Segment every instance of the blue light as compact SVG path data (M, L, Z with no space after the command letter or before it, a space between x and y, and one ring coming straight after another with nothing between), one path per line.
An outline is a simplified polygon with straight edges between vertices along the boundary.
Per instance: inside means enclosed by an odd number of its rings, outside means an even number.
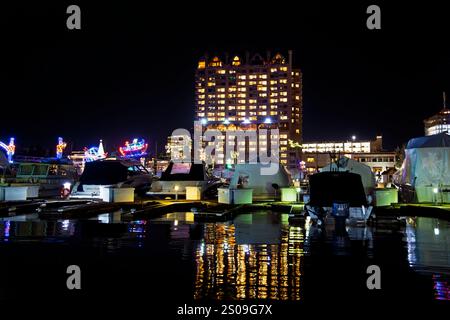
M227 117L224 121L224 124L230 124L230 122L228 118Z
M250 124L251 123L249 119L248 118L244 118L243 124Z
M266 118L264 122L266 124L271 124L272 122L271 118Z
M207 119L203 118L201 120L201 124L204 125L208 124L207 123Z

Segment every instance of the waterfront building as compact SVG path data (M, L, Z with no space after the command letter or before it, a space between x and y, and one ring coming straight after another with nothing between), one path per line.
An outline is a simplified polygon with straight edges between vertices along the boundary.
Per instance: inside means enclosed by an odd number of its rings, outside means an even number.
M165 147L167 155L171 160L182 160L190 158L192 155L192 140L190 135L183 135L172 135L168 137L167 143ZM186 150L187 152L189 154L186 154Z
M288 51L288 59L278 53L274 55L268 52L265 58L259 54L252 55L248 54L244 57L237 55L232 56L226 55L222 58L205 56L199 60L195 76L195 97L196 119L201 122L203 129L216 129L222 132L240 130L279 129L279 137L270 137L279 139L279 159L281 164L290 167L296 167L298 163L298 150L289 147L288 140L296 141L301 144L302 134L302 75L300 69L293 67L292 51ZM249 151L266 152L269 148L267 139L260 139L257 143L242 144L235 147L234 153L248 155ZM213 160L216 165L222 165L235 161L232 159L226 159L224 155L229 151L219 149L221 157Z
M433 135L445 132L450 133L450 110L446 106L446 96L444 91L443 96L443 109L436 114L424 120L425 136Z
M395 151L389 151L383 150L382 141L382 136L376 136L375 140L358 141L355 136L350 140L344 141L310 142L302 143L302 157L305 164L305 168L308 173L314 173L338 157L343 156L360 162L370 167L375 174L379 177L384 172L395 167L396 161L396 155Z

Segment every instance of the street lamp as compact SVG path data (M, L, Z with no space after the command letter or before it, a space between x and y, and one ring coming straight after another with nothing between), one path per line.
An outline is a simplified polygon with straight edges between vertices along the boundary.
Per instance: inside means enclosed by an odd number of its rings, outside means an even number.
M174 199L178 200L178 195L179 187L180 186L176 185L175 184L174 189L176 193L175 196L176 194L176 198Z

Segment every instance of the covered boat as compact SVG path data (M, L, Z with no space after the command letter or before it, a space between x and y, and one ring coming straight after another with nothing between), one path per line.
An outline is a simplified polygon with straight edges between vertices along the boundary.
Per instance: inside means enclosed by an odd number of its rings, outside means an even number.
M186 191L186 187L200 187L200 192L203 192L206 188L209 182L209 178L206 172L204 163L195 163L187 162L179 163L170 162L167 168L162 174L160 179L152 184L151 190L148 194L156 195L175 194L184 194Z
M370 198L366 194L360 174L350 172L334 171L326 171L312 175L309 180L310 196L309 202L305 204L305 208L310 217L316 220L323 220L328 216L333 216L339 218L347 218L358 221L367 221L371 214L372 208L370 205Z
M135 188L136 193L144 193L150 189L152 181L152 176L139 161L133 160L102 160L86 163L84 171L80 178L79 182L73 190L71 197L100 197L100 189L102 186L129 187Z
M439 134L421 137L411 139L408 143L405 150L405 157L401 169L394 175L393 179L395 184L400 187L400 193L404 200L414 202L431 202L450 203L450 136L444 132Z
M266 175L260 174L265 165L259 163L253 164L237 164L235 167L234 172L231 178L230 185L230 189L245 188L253 189L253 198L274 198L277 194L279 188L288 187L292 185L292 181L289 172L282 166L280 166L276 174Z
M372 194L376 186L376 181L375 176L370 167L364 164L352 159L343 156L336 161L330 163L319 170L322 172L335 172L337 171L342 172L346 172L355 173L359 175L365 191L366 195Z

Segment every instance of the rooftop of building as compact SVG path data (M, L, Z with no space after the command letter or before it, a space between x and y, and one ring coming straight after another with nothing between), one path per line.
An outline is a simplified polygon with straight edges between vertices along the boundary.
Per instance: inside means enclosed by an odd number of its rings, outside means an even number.
M279 65L288 65L292 63L292 52L290 49L288 52L288 59L280 53L273 54L269 52L266 53L265 57L259 53L251 54L247 52L245 55L233 55L225 54L221 57L217 55L210 57L206 55L200 58L198 64L198 69L204 69L207 67L212 67L235 66L235 67L242 66L256 66Z

